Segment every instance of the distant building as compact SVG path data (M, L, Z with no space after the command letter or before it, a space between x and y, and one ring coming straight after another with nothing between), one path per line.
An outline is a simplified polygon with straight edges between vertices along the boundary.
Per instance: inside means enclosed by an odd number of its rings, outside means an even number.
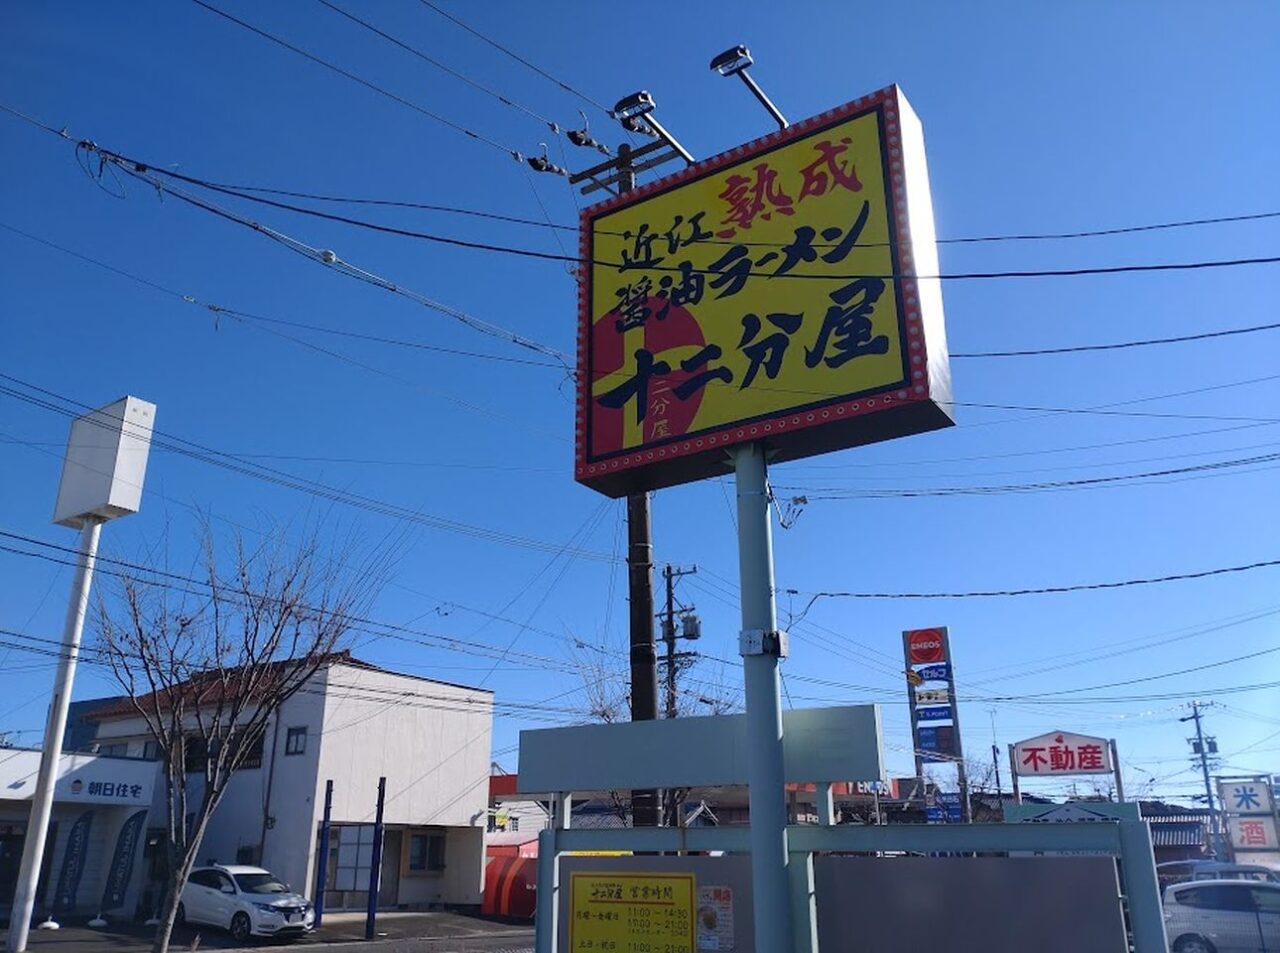
M312 896L326 781L333 780L332 827L326 885L326 909L365 909L378 778L388 778L379 904L387 908L472 907L481 904L484 877L483 836L486 824L492 721L492 692L384 670L342 654L333 656L273 717L261 742L232 779L202 841L199 863L260 863L305 895ZM155 743L128 698L106 699L81 716L96 726L91 742L97 751L135 758L155 758ZM148 822L146 864L140 893L143 910L157 906L164 875L164 784L160 780ZM194 764L187 785L194 800L204 780Z

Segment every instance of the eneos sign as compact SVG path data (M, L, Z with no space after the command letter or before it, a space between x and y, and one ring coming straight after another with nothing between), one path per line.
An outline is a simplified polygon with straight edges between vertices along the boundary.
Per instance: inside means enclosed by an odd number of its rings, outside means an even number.
M576 480L612 496L706 478L729 470L726 448L762 440L776 462L950 426L950 383L931 203L921 125L897 87L889 87L583 211L580 256L587 262L580 280Z
M911 630L906 633L908 663L912 665L943 663L947 658L946 631L940 628L929 628L931 629Z

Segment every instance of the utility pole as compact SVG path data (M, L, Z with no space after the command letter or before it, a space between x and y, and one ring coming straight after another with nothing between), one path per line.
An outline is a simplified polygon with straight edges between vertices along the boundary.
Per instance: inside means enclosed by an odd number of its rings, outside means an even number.
M676 611L674 590L675 580L683 576L697 573L696 566L689 569L676 569L668 563L663 570L666 592L666 604L663 626L663 635L665 646L665 717L670 718L678 717L678 697L677 688L678 666L681 659L690 657L696 654L691 652L676 652L677 638L698 638L696 622L692 630L677 635L676 622Z
M995 708L990 708L989 712L991 720L992 734L992 749L993 766L995 777L996 791L998 800L1002 801L1003 797L1002 786L1000 771L1000 758L996 735L995 716Z
M1209 768L1209 754L1217 751L1216 739L1212 737L1206 738L1203 733L1201 719L1201 709L1212 706L1212 702L1205 704L1194 700L1190 706L1193 714L1178 719L1182 722L1195 721L1196 735L1194 739L1189 739L1193 748L1193 763L1198 760L1202 772L1206 801L1210 815L1210 837L1209 852L1211 857L1216 857L1217 851L1218 825Z
M627 498L630 674L630 713L632 721L654 720L657 716L657 657L654 636L654 605L653 584L651 498L648 492L630 494ZM634 149L627 143L619 144L614 157L568 177L572 187L586 182L581 191L585 195L602 190L625 194L635 189L636 174L677 158L692 162L689 155L669 144L669 135ZM632 822L634 827L656 827L659 823L659 800L657 790L632 791ZM574 144L608 153L585 129L568 137ZM534 167L537 171L564 172L554 166ZM636 132L649 133L641 125L627 126ZM647 98L648 107L652 108L652 100Z
M663 570L666 594L666 605L663 620L663 638L665 645L665 718L674 718L678 716L678 698L677 683L680 665L683 660L696 656L695 652L680 652L676 650L677 639L696 639L701 635L697 619L688 609L682 611L683 631L677 634L676 621L675 580L682 576L697 573L696 566L689 569L677 569L668 563ZM661 799L663 824L673 827L680 826L678 801L683 800L676 789L666 789Z
M653 623L654 617L651 500L649 492L627 496L630 683L630 716L632 721L654 720L657 716L657 659ZM634 190L636 177L635 152L628 143L618 146L616 157L569 177L570 185L589 182L582 190L584 194L614 185L618 195ZM632 818L634 827L655 827L659 825L659 799L657 790L632 790Z

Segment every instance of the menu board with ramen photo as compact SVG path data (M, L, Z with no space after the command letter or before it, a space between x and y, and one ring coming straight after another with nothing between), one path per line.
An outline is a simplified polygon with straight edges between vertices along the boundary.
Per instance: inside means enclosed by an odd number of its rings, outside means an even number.
M699 886L697 897L696 936L698 953L732 953L735 947L732 888L725 886Z

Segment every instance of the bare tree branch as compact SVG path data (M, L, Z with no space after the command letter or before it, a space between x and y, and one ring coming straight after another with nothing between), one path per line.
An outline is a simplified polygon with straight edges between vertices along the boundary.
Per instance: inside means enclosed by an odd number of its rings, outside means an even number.
M394 556L385 551L368 560L355 559L349 546L335 558L327 557L316 531L308 532L298 546L291 543L286 532L278 528L250 547L239 533L221 548L207 518L200 539L206 592L190 591L176 599L169 587L144 575L121 577L113 592L99 600L96 622L97 646L129 704L156 742L164 768L169 842L168 888L153 948L154 953L167 951L179 899L211 819L238 770L251 757L260 757L272 717L324 667L344 654L344 640L354 617L368 610Z

